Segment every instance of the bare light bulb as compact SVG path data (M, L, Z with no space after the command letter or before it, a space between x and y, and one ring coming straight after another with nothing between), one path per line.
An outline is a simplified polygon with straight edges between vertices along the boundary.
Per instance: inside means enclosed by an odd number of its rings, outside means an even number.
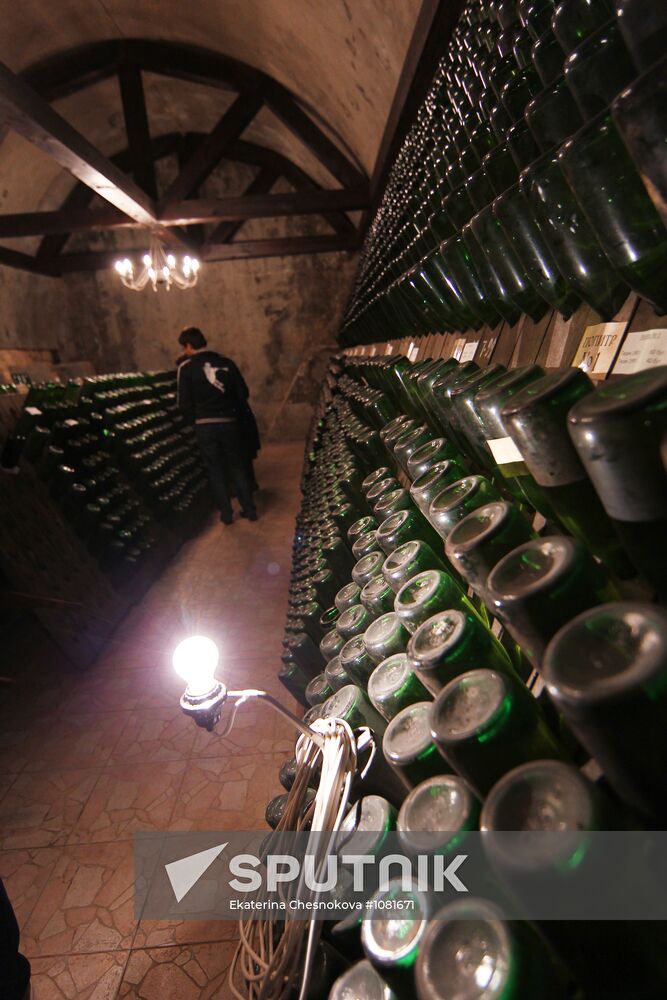
M173 654L173 665L176 672L187 684L187 693L195 697L203 696L214 690L216 684L215 673L219 658L218 649L214 641L207 637L195 635L188 638L179 643Z

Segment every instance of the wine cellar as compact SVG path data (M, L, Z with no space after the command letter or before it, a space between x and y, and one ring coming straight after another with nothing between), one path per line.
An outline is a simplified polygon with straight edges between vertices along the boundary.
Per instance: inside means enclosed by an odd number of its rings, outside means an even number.
M29 0L1 58L0 298L7 314L0 336L0 635L6 654L0 675L0 1000L662 1000L667 994L666 814L667 805L667 7L651 0L452 0L354 5L253 0L233 17L208 2L165 29L119 0L117 35L73 0L50 46L42 0Z

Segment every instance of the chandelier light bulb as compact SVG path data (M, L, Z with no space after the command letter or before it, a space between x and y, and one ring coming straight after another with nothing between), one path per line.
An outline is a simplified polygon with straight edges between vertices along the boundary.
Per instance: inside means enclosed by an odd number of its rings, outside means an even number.
M151 236L150 251L142 254L143 267L135 267L130 259L126 258L115 262L114 267L125 287L139 292L149 285L157 292L161 287L167 290L173 287L181 289L189 289L197 284L200 261L186 254L180 263L172 252L167 254L163 245L157 236Z
M178 644L173 654L173 665L176 672L186 683L188 694L194 697L201 697L212 691L216 687L215 672L219 658L218 649L214 641L205 636L196 635L187 638Z

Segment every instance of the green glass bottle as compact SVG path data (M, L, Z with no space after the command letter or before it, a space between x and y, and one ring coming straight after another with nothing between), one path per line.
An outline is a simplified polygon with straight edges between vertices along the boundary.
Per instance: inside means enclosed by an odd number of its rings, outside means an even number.
M650 67L616 98L612 105L612 113L616 127L632 158L646 190L664 225L667 226L667 179L665 175L663 157L663 139L667 129L667 55Z
M633 290L646 299L661 313L667 312L667 289L664 277L667 264L667 231L645 189L632 160L616 129L610 112L604 111L563 146L558 156L558 161L586 217L610 263L621 277Z
M487 582L487 596L496 614L534 665L539 668L547 644L559 628L579 613L598 604L618 599L618 591L581 543L565 536L552 536L531 541L510 552L492 569Z
M361 589L373 578L380 575L385 556L384 552L374 551L365 556L356 563L352 570L352 579Z
M344 643L339 654L341 667L351 682L365 690L369 679L376 665L376 661L370 656L366 648L363 635L357 635Z
M572 995L569 976L548 950L532 926L527 921L505 920L500 909L486 900L479 898L467 898L449 904L436 912L421 943L415 969L417 1000L520 1000L538 996L543 1000L568 1000Z
M357 604L345 610L341 615L336 625L337 630L345 642L357 635L361 635L371 623L374 619L372 614L361 604Z
M552 22L552 29L564 52L569 53L579 45L586 38L597 30L614 12L613 0L561 0L556 9Z
M409 638L409 634L396 614L392 611L381 616L370 624L363 637L365 647L368 654L376 664L395 653L404 652Z
M569 318L580 303L580 299L570 288L561 274L551 249L536 223L518 182L504 191L493 203L493 211L535 291L565 318Z
M377 501L381 497L387 492L397 489L401 485L393 475L389 475L383 478L378 479L366 490L366 498L372 507Z
M503 366L491 366L463 384L453 389L450 396L451 402L451 426L455 433L464 453L474 467L482 469L490 468L495 472L495 467L491 465L485 440L479 426L479 421L474 411L473 402L475 395L483 388L495 384L507 374Z
M644 70L663 58L667 47L667 16L664 6L657 0L650 3L634 0L620 0L616 11L621 32L638 68Z
M350 607L360 602L360 588L356 583L352 582L347 584L338 591L335 598L335 605L341 613Z
M411 668L407 657L403 652L391 656L377 665L368 681L368 695L371 702L380 714L389 722L404 708L415 703L430 700L430 695Z
M540 710L537 700L519 680L492 670L481 669L468 672L452 680L437 696L431 715L431 734L441 753L454 770L468 783L478 797L483 799L493 786L504 774L528 760L563 759L566 753L556 742Z
M448 573L440 569L429 569L410 577L397 592L394 608L395 612L412 635L420 625L439 612L454 609L477 615L477 611L456 580Z
M449 486L434 498L429 509L428 517L438 533L445 540L455 525L471 511L492 501L501 499L498 492L491 482L483 476L469 476Z
M664 769L667 709L667 611L654 606L637 602L617 602L596 607L576 617L557 632L547 648L544 658L543 674L550 694L572 731L600 765L607 781L626 804L653 825L663 823L667 815L664 793Z
M432 440L432 431L424 424L411 429L397 438L393 445L393 453L396 460L403 471L407 475L408 471L407 466L407 462L410 456L419 448Z
M563 50L550 26L534 44L532 50L532 58L533 64L545 88L562 74L564 58Z
M344 642L340 634L335 627L327 632L319 643L319 651L326 664L341 652ZM317 674L319 671L315 671Z
M602 111L606 111L611 101L634 79L636 72L632 60L623 40L616 18L612 18L585 39L567 58L564 65L565 80L575 99L585 122Z
M519 546L537 537L529 521L514 504L503 501L496 501L475 510L462 519L451 531L446 541L446 552L448 560L470 587L480 596L484 595L489 574L500 559Z
M437 464L452 459L460 459L459 454L451 443L443 437L432 439L413 452L407 461L407 475L412 482L424 475Z
M373 508L373 513L380 523L392 514L402 510L408 510L412 509L413 505L409 492L402 487L397 489L387 491L378 499Z
M482 666L499 672L514 674L509 657L501 644L476 614L459 610L446 610L436 614L418 627L408 644L406 651L413 668L429 691L435 695L453 679L468 671Z
M449 854L458 849L466 833L477 829L480 811L480 806L466 783L458 775L442 774L426 779L412 790L403 803L397 817L396 828L401 846L408 855L417 856L423 853Z
M559 270L574 292L597 312L603 320L611 320L621 308L629 292L628 287L610 265L585 215L573 194L561 170L556 153L552 151L544 155L521 174L520 185L540 230L551 249Z
M353 545L356 539L370 531L377 529L378 525L377 521L371 515L366 515L355 521L349 528L347 532L347 538L350 545Z
M410 495L415 504L426 517L432 501L448 486L464 478L467 472L466 467L457 460L449 459L435 464L426 472L414 480L410 489Z
M378 543L386 555L390 555L394 550L408 541L415 540L422 541L434 550L440 547L440 541L437 534L423 516L411 505L412 509L401 510L391 515L381 523L376 535Z
M394 593L398 593L406 582L426 570L444 570L444 562L433 550L430 546L420 540L413 539L405 543L393 551L386 559L382 569L383 577Z
M309 682L305 690L305 696L309 705L313 706L321 704L333 694L333 690L330 685L324 673L318 675Z
M322 718L340 718L349 724L352 729L368 726L379 738L385 732L386 722L373 707L362 689L354 684L348 684L330 697L321 707L323 711Z
M361 487L363 493L367 497L369 488L376 482L392 475L392 470L385 466L377 468L362 480ZM403 416L395 419L403 421L407 419L407 418ZM390 423L386 426L389 427Z
M383 739L383 753L385 758L402 778L408 788L414 788L428 778L440 774L451 773L452 769L439 753L431 735L430 724L432 701L428 700L409 705L398 713L388 724Z
M360 602L378 617L393 610L394 602L394 592L391 586L388 584L383 575L379 575L372 579L365 585L360 594Z
M365 556L377 551L384 551L377 537L377 531L373 530L367 532L356 539L352 546L352 553L353 557L357 562Z
M526 504L542 514L547 520L554 519L556 515L547 498L530 474L504 424L501 415L502 408L515 394L544 375L543 369L536 365L530 365L509 371L493 384L478 390L469 407L468 419L477 418L479 430L484 439L486 448L492 463L492 468L499 470L509 491L519 503Z
M325 676L331 690L331 693L335 693L347 684L350 683L350 679L343 667L340 659L340 655L337 655L328 662L325 669Z
M597 391L586 396L571 409L568 418L568 430L588 474L631 559L639 572L662 597L667 596L667 479L660 455L661 443L667 431L667 365L642 371L618 381L603 384Z
M568 368L550 373L516 393L501 409L500 417L510 434L530 473L545 494L565 529L582 542L618 576L626 577L632 574L632 569L620 543L620 539L604 510L578 456L567 431L567 414L578 401L593 392L592 381L579 368Z
M414 967L428 922L428 902L426 896L415 887L404 890L401 881L391 881L387 888L379 891L369 900L367 913L362 922L361 939L366 956L382 978L400 998L414 996Z
M401 1000L384 981L368 960L363 960L355 963L335 981L329 994L329 1000L372 1000Z
M481 832L514 831L524 833L519 851L516 838L492 837L485 844L490 862L502 878L510 877L513 896L521 901L573 892L577 881L593 877L599 886L602 873L593 833L620 829L618 812L597 787L589 782L577 768L555 760L533 761L514 769L495 785L483 805L480 821ZM547 920L539 922L539 929L558 955L562 956L584 995L598 997L658 997L665 989L664 944L648 922L597 920ZM604 960L591 962L593 954L604 955Z

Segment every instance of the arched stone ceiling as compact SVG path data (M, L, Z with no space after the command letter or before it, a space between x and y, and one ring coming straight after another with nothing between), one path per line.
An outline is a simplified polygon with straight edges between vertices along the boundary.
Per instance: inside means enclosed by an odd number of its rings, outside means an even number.
M185 42L210 48L240 60L275 77L326 122L369 174L372 168L419 7L419 0L190 0L21 0L4 19L0 42L0 58L16 73L51 55L92 42L116 38L141 38ZM90 103L90 110L105 115L105 109Z

